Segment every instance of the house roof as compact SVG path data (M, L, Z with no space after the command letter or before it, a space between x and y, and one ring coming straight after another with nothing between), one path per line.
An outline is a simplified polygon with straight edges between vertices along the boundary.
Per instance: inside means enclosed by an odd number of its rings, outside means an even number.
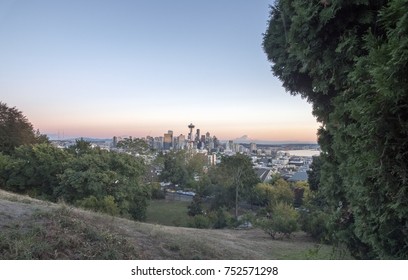
M293 182L300 181L307 181L308 179L308 175L306 171L301 171L294 173L292 177L287 180L291 181L295 181Z
M261 182L265 182L267 180L268 174L269 176L271 171L270 169L262 168L256 168L255 171L258 177L260 178Z

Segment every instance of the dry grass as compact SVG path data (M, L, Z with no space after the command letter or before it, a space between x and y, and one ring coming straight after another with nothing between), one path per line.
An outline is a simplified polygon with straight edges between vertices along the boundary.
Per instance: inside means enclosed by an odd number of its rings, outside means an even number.
M340 256L332 254L330 246L322 246L317 251L316 246L304 233L295 234L290 240L273 240L266 234L259 229L243 230L224 230L198 229L147 224L78 209L63 205L49 203L0 191L0 256L4 259L304 259L309 258L326 259Z

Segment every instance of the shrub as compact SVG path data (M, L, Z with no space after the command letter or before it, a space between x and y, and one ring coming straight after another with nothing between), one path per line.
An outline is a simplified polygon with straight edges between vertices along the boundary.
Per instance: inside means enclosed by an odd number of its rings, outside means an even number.
M91 197L88 197L78 201L77 203L80 207L91 210L95 211L109 214L114 216L119 214L119 210L113 196L105 196L103 199L99 200L94 196L89 196Z
M203 214L203 210L201 204L202 204L202 200L200 195L195 195L193 198L193 199L188 207L188 215L191 216L201 215Z
M151 198L154 199L165 199L165 191L161 189L161 187L159 183L153 183L149 186L151 187Z
M207 216L201 215L195 215L190 223L190 226L196 228L210 228L210 220Z
M300 214L300 219L301 229L312 236L314 238L321 241L327 241L327 237L328 231L327 223L329 218L329 215L319 210L315 210L310 212L306 211L302 211Z
M293 207L285 203L279 202L272 209L272 215L270 216L263 217L257 220L256 225L267 233L274 239L278 237L290 237L290 234L297 230L298 226L297 222L299 214Z
M227 211L225 207L223 207L209 213L208 216L211 226L216 229L220 229L228 227L228 228L232 228L236 227L236 221L234 217Z

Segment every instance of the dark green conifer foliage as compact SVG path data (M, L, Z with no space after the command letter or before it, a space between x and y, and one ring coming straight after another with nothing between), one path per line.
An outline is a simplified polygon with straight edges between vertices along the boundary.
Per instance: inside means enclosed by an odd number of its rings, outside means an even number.
M331 226L334 239L347 244L350 250L357 258L404 259L408 257L408 0L374 1L367 0L353 1L328 0L323 1L279 0L271 9L269 26L264 36L263 45L269 60L273 63L272 71L282 82L287 91L295 95L299 94L313 104L313 113L321 124L318 134L322 151L319 175L320 179L315 185L324 196L332 212Z
M34 130L32 125L29 121L25 115L15 107L11 108L7 106L7 104L0 101L0 152L5 154L9 154L13 153L14 149L22 145L28 144L43 143L47 143L48 139L45 135L41 135L39 132Z

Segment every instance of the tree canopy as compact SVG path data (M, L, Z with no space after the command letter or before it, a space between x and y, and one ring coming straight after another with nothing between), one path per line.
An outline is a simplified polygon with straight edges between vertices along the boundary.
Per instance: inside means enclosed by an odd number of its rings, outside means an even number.
M224 202L219 204L219 206L228 206L235 205L235 219L238 215L238 204L241 200L245 199L249 201L251 200L253 191L256 184L260 182L254 170L251 160L248 156L241 154L235 154L237 155L224 157L219 165L213 171L212 177L213 183L222 187L221 192Z
M134 155L145 155L149 153L149 147L147 143L143 139L137 138L123 138L125 139L121 140L117 143L117 148L121 148L129 152Z
M26 144L30 144L47 141L46 137L35 131L32 125L29 121L25 115L15 107L9 108L6 103L0 102L0 152L7 154L11 154L14 150L18 146Z
M52 201L64 200L66 202L90 209L140 220L144 220L149 197L151 193L151 188L145 181L146 166L142 159L123 153L110 152L96 148L92 148L91 143L81 139L76 140L76 144L67 149L61 149L51 145L45 137L34 131L32 126L25 116L15 108L8 108L6 104L0 102L0 188Z
M408 0L376 1L372 0L350 1L331 0L331 1L278 0L271 9L269 25L264 37L263 46L269 60L273 63L272 71L282 82L287 91L294 95L299 94L313 105L313 113L321 124L317 137L322 150L319 166L319 178L313 178L313 187L323 194L331 210L332 218L331 228L333 238L345 243L356 258L408 258L408 81Z

